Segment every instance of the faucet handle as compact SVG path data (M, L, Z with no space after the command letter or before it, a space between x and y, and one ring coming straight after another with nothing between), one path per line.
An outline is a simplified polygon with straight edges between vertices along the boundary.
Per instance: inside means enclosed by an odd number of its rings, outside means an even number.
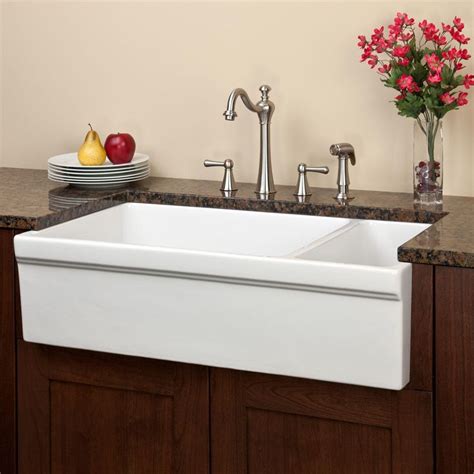
M356 163L356 160L354 147L348 143L339 143L331 145L330 150L331 155L336 156L340 159L349 159L353 167Z
M205 160L203 163L205 167L224 167L224 175L220 190L226 193L229 192L237 191L237 189L233 174L233 170L234 164L233 160L227 159L223 161Z
M324 174L328 174L330 169L326 166L314 167L309 167L304 163L300 163L297 168L298 174L298 179L296 189L294 195L299 197L306 196L310 196L311 194L310 188L308 184L306 173L309 172L314 172Z

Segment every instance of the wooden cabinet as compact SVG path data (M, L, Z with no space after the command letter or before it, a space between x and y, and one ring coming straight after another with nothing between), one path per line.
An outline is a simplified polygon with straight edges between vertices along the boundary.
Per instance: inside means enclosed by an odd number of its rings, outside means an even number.
M378 474L473 474L474 467L474 270L424 265L413 265L413 287L411 381L405 390L398 392L145 359L43 346L22 341L13 249L14 230L0 230L0 474L41 474L134 473L277 474L349 473Z
M21 342L19 346L19 474L86 474L91 473L156 474L205 474L209 472L209 418L208 371L205 367L83 351L56 348Z
M13 231L0 228L0 474L14 474L16 470L16 364L14 286L14 272Z
M433 472L432 430L432 404L431 393L422 391L404 391L398 392L236 371L213 369L211 373L211 432L212 472L231 474L310 474L314 473L337 474L382 474L387 473L428 474Z
M331 474L362 474L407 473L428 474L433 472L432 401L431 392L406 390L399 392L223 369L209 369L205 367L46 346L21 341L18 346L19 382L19 474L82 474L95 472L133 474L210 473L229 474L312 474L316 472Z
M436 276L436 387L436 438L437 470L438 474L474 474L474 270L459 268L437 267L435 272Z

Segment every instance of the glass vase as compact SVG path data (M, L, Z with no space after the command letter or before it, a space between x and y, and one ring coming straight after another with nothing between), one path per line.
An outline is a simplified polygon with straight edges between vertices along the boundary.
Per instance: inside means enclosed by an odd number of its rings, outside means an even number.
M427 112L426 115L420 115L416 120L414 124L413 165L414 191L414 202L420 204L441 204L443 199L443 125L442 120L435 117Z

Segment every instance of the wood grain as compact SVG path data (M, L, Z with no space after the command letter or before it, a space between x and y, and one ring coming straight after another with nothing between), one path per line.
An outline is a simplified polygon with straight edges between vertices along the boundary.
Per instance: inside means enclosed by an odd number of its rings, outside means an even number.
M231 474L275 473L296 474L312 474L318 472L331 474L360 473L433 474L432 404L431 393L422 391L392 391L222 369L211 369L211 443L213 472Z
M16 474L16 355L15 332L14 284L13 231L0 229L0 359L0 473L5 474Z
M433 365L434 335L433 331L434 311L434 267L429 265L416 264L412 266L412 313L411 336L411 358L410 381L406 388L413 390L422 390L431 391L433 387Z
M18 266L15 257L14 270L14 282L15 304L16 338L19 339L23 339L22 323L21 314L21 295L20 291L19 282ZM15 236L24 232L20 230L15 230L14 233Z
M161 473L186 474L209 474L209 440L208 369L204 367L44 346L19 341L20 392L19 403L19 474L80 474L94 472L133 474Z
M172 464L173 444L173 401L171 397L141 392L120 390L94 386L52 381L50 385L51 439L51 474L91 473L96 472L126 474L130 473L151 474L159 472L170 472Z
M435 271L436 291L436 432L437 473L442 474L472 474L474 470L474 270L445 267L437 267Z
M347 473L356 474L391 474L391 433L389 429L313 417L267 411L263 410L249 409L247 414L248 422L248 462L251 472L262 474L312 473L339 474Z

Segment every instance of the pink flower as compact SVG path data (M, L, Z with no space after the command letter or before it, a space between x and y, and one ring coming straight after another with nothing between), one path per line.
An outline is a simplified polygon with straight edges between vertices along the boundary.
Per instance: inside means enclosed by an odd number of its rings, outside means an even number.
M368 63L371 68L371 69L375 68L375 67L378 63L378 59L377 55L371 55L368 61Z
M463 69L466 67L460 62L459 62L455 64L455 70L458 71Z
M459 106L463 106L467 104L468 104L468 102L467 98L468 94L465 92L460 92L457 99L457 103Z
M419 29L425 30L427 28L428 24L427 20L426 19L421 22L420 22L418 26L421 28Z
M441 82L442 80L441 76L439 72L435 72L435 73L430 74L427 79L427 81L431 84L436 84Z
M393 25L389 25L388 27L390 35L396 38L401 34L402 29L400 25L399 24L395 24Z
M399 57L402 58L406 57L409 51L410 51L410 47L407 45L403 46L398 46L393 49L393 54L395 57Z
M452 48L447 51L444 51L442 54L443 58L447 60L451 61L455 60L458 56L458 51L456 48Z
M405 13L397 12L397 16L394 19L394 24L397 25L401 26L405 25L409 26L413 25L415 20L412 18L408 18L408 17L407 13Z
M404 100L406 98L406 94L404 93L401 94L395 97L395 100L399 101L400 100Z
M443 46L447 44L447 38L444 36L435 35L432 40L440 46Z
M404 58L403 58L398 61L398 65L405 67L409 66L410 62L410 60L406 57Z
M429 55L427 53L424 58L426 61L428 68L432 71L440 73L444 65L441 61L437 54L433 53Z
M374 45L377 52L378 54L382 53L388 49L389 45L385 39L384 38L380 38L375 42L373 42L373 47Z
M419 27L423 32L426 39L426 40L430 41L437 35L439 31L433 23L428 23L427 20L423 20L423 21L419 23Z
M364 62L368 59L369 59L372 54L372 50L371 50L370 46L367 46L364 50L361 56L360 62Z
M361 48L365 48L365 47L367 44L367 40L365 36L364 35L360 35L358 36L359 42L356 44Z
M418 85L414 80L414 78L410 75L402 74L402 76L397 80L397 84L402 91L405 90L409 92L418 92L420 89Z
M468 51L467 49L463 49L458 51L458 57L463 60L467 60L471 58L471 56Z
M414 36L414 33L412 32L408 32L410 33L403 33L400 35L400 39L403 41L407 41L411 40Z
M466 74L464 78L464 86L466 89L470 89L471 86L474 86L474 75L470 74Z
M452 28L452 26L448 24L442 23L442 28L444 32L451 32Z
M471 40L459 31L454 29L451 32L451 34L452 38L461 44L466 44Z
M386 73L390 72L391 68L392 67L390 63L386 63L388 64L384 64L382 67L378 68L378 72L382 74L386 74Z
M445 92L445 93L439 96L440 100L445 104L447 105L452 103L455 102L456 98L451 94L449 92Z
M375 28L373 34L371 35L371 39L374 44L377 43L380 38L383 38L384 31L384 27L382 25L379 29Z
M454 25L458 31L462 31L464 29L464 25L459 17L455 17L453 21Z

